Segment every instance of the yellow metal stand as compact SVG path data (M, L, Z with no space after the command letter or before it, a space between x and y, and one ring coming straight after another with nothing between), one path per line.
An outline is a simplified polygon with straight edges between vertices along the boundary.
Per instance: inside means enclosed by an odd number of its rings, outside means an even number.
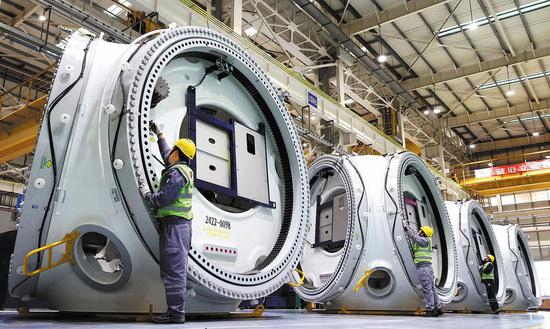
M75 231L65 235L63 239L42 247L33 250L27 253L24 258L23 263L23 274L29 276L33 276L40 273L67 262L73 264L74 260L73 253L73 248L74 242L79 235L79 232ZM47 265L36 269L32 271L28 271L28 261L30 257L41 252L47 250ZM53 248L63 244L65 244L65 251L59 260L53 262Z
M305 276L304 272L298 269L293 270L296 271L301 276L298 282L297 283L291 282L293 281L288 282L288 285L292 287L297 287L301 286L304 282L305 278Z

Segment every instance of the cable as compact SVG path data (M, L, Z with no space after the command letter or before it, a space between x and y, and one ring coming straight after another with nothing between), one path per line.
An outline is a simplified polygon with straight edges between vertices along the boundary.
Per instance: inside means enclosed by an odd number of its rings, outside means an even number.
M192 86L194 88L195 88L201 85L205 79L208 74L209 74L208 69L206 69L204 74L203 76L197 84Z
M44 226L50 209L57 182L57 165L56 161L55 148L53 144L53 136L51 126L51 115L54 108L74 87L83 77L89 48L92 41L90 38L85 48L80 72L78 78L60 93L51 103L46 112L48 139L51 156L53 179L52 189L45 209L41 225L39 231L37 248L40 248ZM16 285L11 290L12 295L15 289L28 280L31 276L28 276ZM37 259L35 270L38 269L41 259L42 253L39 253Z

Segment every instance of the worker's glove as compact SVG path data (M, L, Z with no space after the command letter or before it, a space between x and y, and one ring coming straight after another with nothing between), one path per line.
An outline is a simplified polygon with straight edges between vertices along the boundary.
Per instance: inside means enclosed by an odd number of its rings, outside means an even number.
M152 132L157 136L161 134L160 128L158 126L155 122L151 120L149 123L149 127Z
M150 193L150 191L147 185L148 184L142 183L139 186L139 190L141 195L145 197L146 196Z

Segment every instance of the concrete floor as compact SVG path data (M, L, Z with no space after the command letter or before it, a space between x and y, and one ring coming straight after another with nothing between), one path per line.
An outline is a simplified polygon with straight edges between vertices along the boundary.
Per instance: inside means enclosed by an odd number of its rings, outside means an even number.
M15 311L0 311L0 328L7 328L144 328L148 327L161 328L193 328L241 329L315 328L332 328L336 329L357 328L421 328L425 329L434 328L440 329L444 328L485 329L508 328L550 328L550 312L502 314L496 315L477 314L473 315L455 314L446 314L438 318L426 318L410 316L378 315L346 315L313 313L304 311L282 310L267 310L262 318L252 319L234 319L216 320L200 319L189 321L183 325L154 325L149 322L137 322L132 319L126 318L74 316L61 315L55 312L45 312L32 314L31 318L20 318Z

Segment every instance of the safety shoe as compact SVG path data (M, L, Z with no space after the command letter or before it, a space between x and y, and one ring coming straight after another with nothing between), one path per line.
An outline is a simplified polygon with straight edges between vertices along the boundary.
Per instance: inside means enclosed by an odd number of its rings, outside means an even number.
M167 313L165 313L158 316L154 317L153 318L153 322L161 324L162 323L177 323L181 324L185 323L185 316L177 316L171 315Z
M424 314L424 317L437 317L438 315L437 316L437 311L433 310L426 310Z
M444 310L443 312L442 308L437 308L435 312L436 312L436 316L440 316L444 314Z

